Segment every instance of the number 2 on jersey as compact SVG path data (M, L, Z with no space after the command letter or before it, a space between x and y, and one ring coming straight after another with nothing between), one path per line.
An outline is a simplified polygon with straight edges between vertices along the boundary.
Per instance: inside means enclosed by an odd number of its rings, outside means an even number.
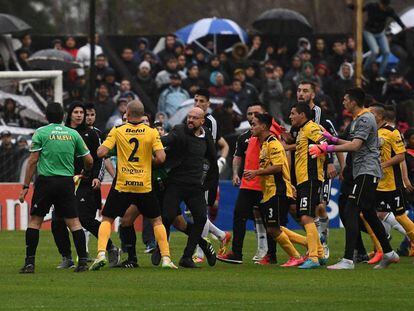
M129 141L130 144L134 144L134 147L128 159L129 162L139 162L139 157L137 157L135 156L137 151L139 147L139 142L137 138L131 138Z

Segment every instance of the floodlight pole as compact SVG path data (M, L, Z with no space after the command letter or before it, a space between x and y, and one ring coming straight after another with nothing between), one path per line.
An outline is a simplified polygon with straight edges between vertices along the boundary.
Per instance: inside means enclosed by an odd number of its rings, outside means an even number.
M94 0L90 0L89 11L89 27L90 49L90 55L89 78L89 94L88 98L90 102L94 101L95 93L95 78L96 74L95 63L95 31L96 33L95 24L95 7L96 1Z
M355 21L356 25L355 29L356 45L356 56L355 73L356 71L355 78L355 82L356 86L361 87L362 85L362 81L363 65L362 67L363 59L363 0L356 0L355 13L356 14Z

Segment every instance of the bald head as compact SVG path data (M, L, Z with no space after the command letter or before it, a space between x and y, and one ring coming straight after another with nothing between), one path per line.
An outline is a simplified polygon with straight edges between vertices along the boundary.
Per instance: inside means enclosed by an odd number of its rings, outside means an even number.
M191 109L189 113L190 115L190 113L195 114L201 118L204 118L205 113L202 109L198 107L195 107Z
M144 114L144 107L141 101L137 100L133 100L128 103L126 112L128 120L141 118Z
M199 129L204 123L204 117L205 113L204 112L201 108L195 107L188 112L187 119L187 125L188 129L195 131Z

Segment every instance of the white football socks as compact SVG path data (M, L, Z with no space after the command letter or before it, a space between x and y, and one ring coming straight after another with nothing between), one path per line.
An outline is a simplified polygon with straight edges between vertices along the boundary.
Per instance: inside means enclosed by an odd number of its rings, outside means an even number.
M384 222L388 223L391 227L391 228L396 230L398 231L405 236L407 236L405 230L401 225L396 219L393 213L388 213L387 216L384 217L383 222Z

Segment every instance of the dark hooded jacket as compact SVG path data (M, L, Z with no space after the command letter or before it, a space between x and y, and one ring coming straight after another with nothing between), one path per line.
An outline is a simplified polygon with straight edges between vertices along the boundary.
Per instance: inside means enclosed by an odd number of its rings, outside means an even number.
M93 166L91 174L81 181L81 185L86 185L86 184L90 186L93 179L97 178L101 180L103 172L103 160L97 156L97 150L100 145L100 138L95 130L87 127L84 119L83 123L74 129L79 133L88 148L93 159ZM76 107L81 107L85 111L84 105L81 102L77 101L72 103L68 111L67 118L65 124L66 126L70 127L71 114ZM80 174L84 168L84 166L82 158L75 158L74 161L75 171L75 175Z

